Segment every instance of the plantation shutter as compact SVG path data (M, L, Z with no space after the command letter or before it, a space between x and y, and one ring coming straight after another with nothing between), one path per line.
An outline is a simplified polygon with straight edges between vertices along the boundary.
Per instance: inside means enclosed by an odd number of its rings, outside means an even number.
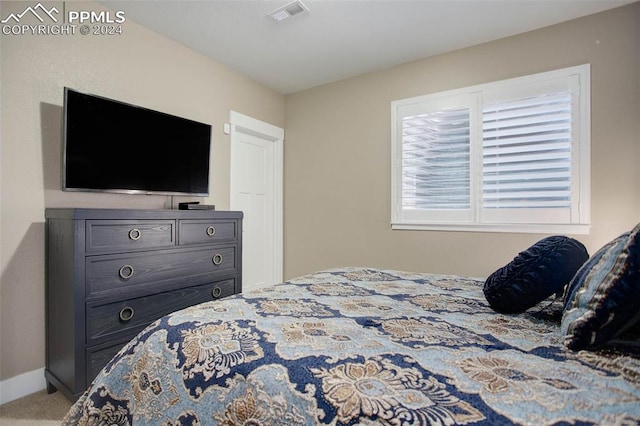
M392 102L392 227L396 229L476 230L491 232L589 232L590 119L589 69L587 65L495 82Z
M567 91L511 101L506 101L485 105L483 109L482 200L484 209L519 208L533 208L538 209L571 207L571 142L572 128L571 93Z
M447 210L470 209L470 112L468 108L462 108L431 112L402 118L402 207L406 209Z

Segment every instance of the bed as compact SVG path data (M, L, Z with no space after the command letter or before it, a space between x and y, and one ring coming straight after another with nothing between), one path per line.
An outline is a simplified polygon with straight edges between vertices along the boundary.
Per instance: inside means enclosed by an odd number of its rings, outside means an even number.
M491 425L506 424L539 425L582 424L623 425L640 424L640 356L633 346L605 345L596 350L567 350L559 324L563 304L550 298L521 314L500 314L489 306L483 292L484 279L351 267L321 271L270 287L195 306L166 316L150 325L116 355L67 414L63 424L158 425Z

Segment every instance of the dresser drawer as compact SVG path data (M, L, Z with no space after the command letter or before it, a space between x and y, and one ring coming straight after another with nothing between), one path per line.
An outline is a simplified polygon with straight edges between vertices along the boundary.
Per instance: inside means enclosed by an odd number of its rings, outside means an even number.
M102 369L118 352L129 340L124 340L114 344L101 345L101 347L88 349L86 355L86 382L85 386L88 387Z
M154 292L170 286L179 286L184 287L213 281L218 277L236 272L236 246L229 247L218 247L196 248L139 253L94 256L85 258L87 298L92 298L116 294L126 297L126 292L142 291L146 288Z
M209 220L179 220L178 230L179 228L178 245L200 244L224 242L236 241L237 237L237 226L235 221Z
M138 298L101 305L88 304L86 310L87 338L87 344L97 344L119 338L128 337L133 337L150 323L167 314L196 304L217 299L234 293L235 285L235 279L228 280L180 289Z
M86 220L86 252L108 252L167 247L175 245L175 221L171 220L160 221L152 220L139 220L135 221L117 220Z

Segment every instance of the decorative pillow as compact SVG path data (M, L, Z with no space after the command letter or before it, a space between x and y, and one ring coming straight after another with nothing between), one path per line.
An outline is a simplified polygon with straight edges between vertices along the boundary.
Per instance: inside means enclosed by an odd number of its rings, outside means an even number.
M624 234L607 244L588 260L575 276L566 291L561 328L565 345L569 348L575 350L585 349L603 344L619 335L640 321L640 223L632 231Z
M496 311L502 313L518 313L523 312L555 293L560 293L573 276L589 257L586 248L578 241L565 236L552 236L543 239L519 254L508 264L491 274L486 281L483 288L484 295L492 308Z

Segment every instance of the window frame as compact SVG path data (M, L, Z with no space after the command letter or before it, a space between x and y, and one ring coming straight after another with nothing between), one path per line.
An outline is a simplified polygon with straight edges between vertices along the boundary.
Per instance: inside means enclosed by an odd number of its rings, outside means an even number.
M585 64L556 70L399 100L391 102L391 225L393 230L430 230L496 232L555 233L589 234L590 227L590 64ZM512 212L492 216L506 219L488 221L482 205L482 151L483 147L482 124L482 110L486 98L513 100L535 87L555 87L559 84L572 90L571 173L571 204L568 221L535 222L536 215L531 216L533 209L523 209L525 219L520 219ZM470 172L471 187L470 191L471 207L467 215L457 211L450 221L442 214L429 214L429 210L403 209L402 200L403 183L402 154L402 119L413 114L433 111L432 105L446 105L450 107L466 107L459 99L466 99L474 109L471 113L470 152L471 157Z

